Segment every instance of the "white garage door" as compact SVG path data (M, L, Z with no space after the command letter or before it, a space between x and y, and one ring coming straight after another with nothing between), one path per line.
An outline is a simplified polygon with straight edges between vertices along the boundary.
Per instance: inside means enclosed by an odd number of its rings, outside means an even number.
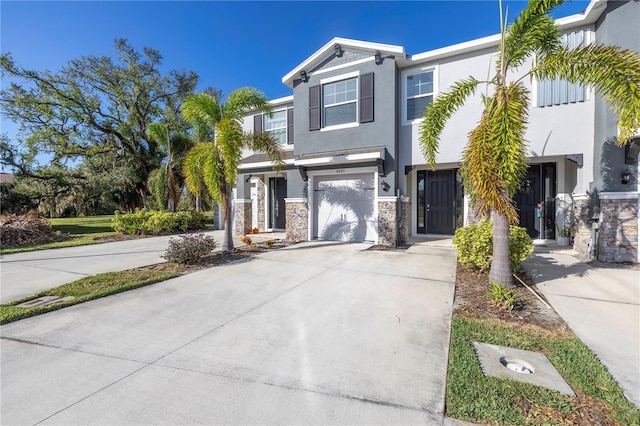
M377 231L375 201L375 179L373 173L362 174L323 176L314 179L314 238L327 240L360 242L365 241L376 241Z

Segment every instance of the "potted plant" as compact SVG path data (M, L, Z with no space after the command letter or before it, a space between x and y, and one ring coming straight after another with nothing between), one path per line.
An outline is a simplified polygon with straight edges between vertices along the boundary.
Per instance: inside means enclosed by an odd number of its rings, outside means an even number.
M567 224L564 224L561 228L556 225L558 232L557 245L562 246L568 246L570 245L571 233L571 226Z

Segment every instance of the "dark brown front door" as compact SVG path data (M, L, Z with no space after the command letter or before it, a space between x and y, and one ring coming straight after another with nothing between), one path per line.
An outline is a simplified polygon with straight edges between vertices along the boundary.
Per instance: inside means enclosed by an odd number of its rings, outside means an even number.
M444 170L442 171L431 171L427 172L426 186L427 214L427 227L428 233L439 234L453 234L454 228L454 170Z

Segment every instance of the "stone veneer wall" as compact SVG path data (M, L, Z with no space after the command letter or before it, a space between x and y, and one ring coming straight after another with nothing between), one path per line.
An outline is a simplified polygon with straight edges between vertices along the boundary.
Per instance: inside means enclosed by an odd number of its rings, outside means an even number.
M266 230L265 217L265 205L266 201L264 180L261 178L256 181L257 203L257 226L260 231Z
M378 243L381 245L386 245L391 247L395 247L398 241L397 216L397 198L395 199L386 199L378 201Z
M409 197L402 197L400 207L400 216L399 220L400 228L398 234L398 244L402 246L402 245L406 245L409 240L410 234L410 213L411 205Z
M240 200L235 200L235 206L234 227L235 235L244 235L248 234L251 229L252 221L252 203L250 199L242 199Z
M286 239L293 242L306 241L308 240L308 219L308 199L297 199L291 200L285 199L286 213Z
M638 262L638 198L637 194L634 198L618 198L617 194L613 193L602 193L600 196L600 222L599 235L598 260L609 262Z
M578 253L578 257L582 260L591 260L590 249L592 230L592 226L590 206L590 199L586 196L579 197L574 197L573 205L575 222L574 237L574 250Z

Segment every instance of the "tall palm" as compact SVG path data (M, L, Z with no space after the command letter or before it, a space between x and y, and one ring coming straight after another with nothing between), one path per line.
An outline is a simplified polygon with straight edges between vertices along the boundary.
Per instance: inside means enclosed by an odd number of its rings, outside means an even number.
M183 117L194 126L194 136L199 142L188 153L183 167L187 187L191 193L197 196L202 194L203 186L207 188L213 199L222 206L225 229L222 250L230 251L234 248L231 227L232 222L230 201L233 187L236 183L236 179L243 148L266 153L273 160L275 170L279 171L284 163L283 154L277 140L265 132L242 132L242 121L246 112L250 110L262 111L271 116L272 109L265 94L253 88L241 88L232 92L223 104L219 98L206 93L200 93L187 97L182 106Z
M518 223L518 218L512 198L527 169L526 141L524 137L528 122L529 92L522 82L526 77L541 80L558 78L592 87L610 103L611 107L619 116L619 144L627 144L640 124L640 59L637 53L617 47L592 44L571 49L562 46L560 30L548 14L552 9L562 4L563 0L530 0L526 7L508 28L504 21L501 2L501 41L498 48L495 74L490 81L479 81L472 77L455 83L449 91L443 94L427 109L421 129L420 143L423 154L430 165L434 167L441 133L447 121L483 83L493 88L492 96L483 96L484 110L478 125L469 134L468 143L463 153L461 173L465 187L478 215L491 214L494 226L492 263L489 278L502 285L512 283L508 255L508 223ZM535 58L530 69L520 75L510 76L530 58Z
M148 138L154 141L166 152L166 162L160 167L163 169L153 175L150 180L156 180L161 179L165 181L160 183L166 185L169 197L167 207L168 211L173 212L177 209L182 185L179 172L180 154L181 152L183 157L185 152L188 147L188 139L179 134L171 135L165 124L159 122L155 122L148 125L146 130Z

